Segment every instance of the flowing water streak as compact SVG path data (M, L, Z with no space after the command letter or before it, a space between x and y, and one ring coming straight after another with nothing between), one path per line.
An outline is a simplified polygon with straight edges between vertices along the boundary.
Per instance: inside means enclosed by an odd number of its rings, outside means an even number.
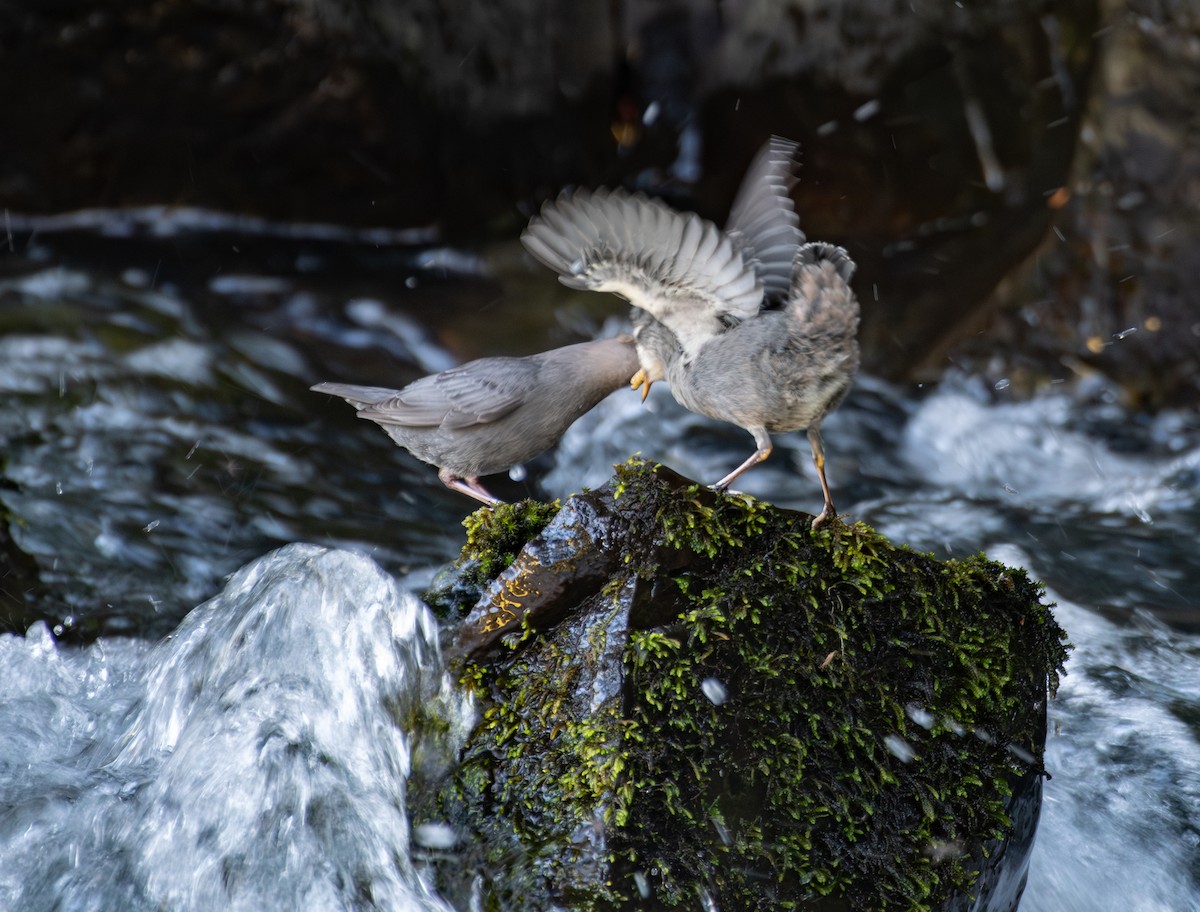
M1101 909L1160 912L1200 908L1200 772L1195 759L1200 752L1200 638L1171 630L1147 614L1140 614L1133 626L1123 628L1051 592L1059 621L1069 630L1076 650L1055 701L1050 704L1046 765L1052 777L1045 785L1043 810L1022 912L1096 912ZM1016 547L993 548L989 555L1012 565L1033 565Z
M411 864L403 787L411 765L409 737L399 723L421 708L444 715L454 728L467 724L470 707L451 694L438 658L435 624L425 608L365 557L295 544L267 555L235 574L222 594L193 611L174 634L153 648L115 641L74 653L58 650L43 629L24 640L6 636L0 655L9 679L17 672L17 700L5 702L5 731L20 731L20 722L50 727L25 743L6 741L0 757L0 834L0 909L352 909L371 907L436 912L447 909L425 886Z

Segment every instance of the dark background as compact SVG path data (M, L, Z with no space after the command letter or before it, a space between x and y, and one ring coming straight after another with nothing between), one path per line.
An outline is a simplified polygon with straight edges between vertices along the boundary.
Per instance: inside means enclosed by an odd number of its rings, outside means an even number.
M288 221L433 228L448 242L465 245L515 233L540 200L569 184L639 186L720 220L747 160L769 132L800 140L804 165L796 197L807 233L846 246L858 262L866 367L891 378L933 377L953 359L1008 377L1018 390L1098 369L1117 379L1131 404L1150 407L1193 397L1200 332L1194 289L1200 276L1200 161L1194 100L1200 96L1200 16L1191 5L1138 0L964 3L893 0L781 0L774 2L503 0L496 2L349 0L143 0L96 4L0 2L0 207L21 214L154 204L202 207ZM1114 333L1139 330L1114 349Z

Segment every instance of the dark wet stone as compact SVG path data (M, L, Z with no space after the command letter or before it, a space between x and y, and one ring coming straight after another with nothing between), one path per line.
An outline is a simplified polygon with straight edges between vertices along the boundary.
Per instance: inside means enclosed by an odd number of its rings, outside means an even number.
M510 566L491 583L461 625L454 643L447 651L451 659L463 656L476 660L496 653L505 637L515 633L544 630L556 624L567 611L617 578L626 579L632 571L623 550L631 546L647 547L647 557L666 570L684 566L689 555L638 536L639 511L613 499L611 489L573 496L548 526L523 549ZM662 466L657 476L677 492L696 487L695 483ZM705 487L691 494L701 503L711 505L717 496Z
M531 541L511 565L492 582L462 624L455 645L448 650L451 657L462 655L479 658L497 651L505 635L521 631L544 629L561 621L568 609L578 604L608 582L618 567L620 555L609 540L616 531L613 514L604 508L603 498L595 493L573 497L543 532Z
M9 516L0 507L0 632L24 633L37 620L53 620L44 610L46 595L40 581L36 564L13 540L8 528Z
M469 835L464 853L436 866L443 895L464 903L481 876L488 902L503 908L614 909L694 908L702 890L719 908L774 909L784 903L824 910L891 907L1013 912L1023 890L1040 801L1047 689L1053 690L1065 655L1060 630L1025 574L982 559L943 562L895 548L863 525L810 532L811 517L738 496L720 496L663 468L632 463L603 490L572 498L501 571L460 626L451 657L481 701L481 719L450 782L417 784L414 793L439 798L414 809L414 820L445 820ZM498 507L490 529L502 536L527 507ZM471 553L486 554L486 536L474 534Z

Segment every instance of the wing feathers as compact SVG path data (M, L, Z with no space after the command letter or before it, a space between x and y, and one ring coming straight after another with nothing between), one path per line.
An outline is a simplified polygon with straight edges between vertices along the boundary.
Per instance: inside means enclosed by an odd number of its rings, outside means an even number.
M792 274L797 249L805 240L790 194L795 183L794 162L799 144L773 135L763 146L749 167L732 206L726 229L753 263L762 282L766 297L771 300L786 296L791 286Z
M559 273L560 281L572 287L619 293L675 331L686 353L692 354L703 341L726 325L755 315L764 303L761 282L740 248L716 226L694 214L676 212L659 201L621 190L563 193L557 200L546 203L521 236L527 251L544 264Z
M421 378L400 390L324 382L312 388L316 391L342 397L356 407L358 416L383 425L432 428L437 427L454 430L495 421L510 413L522 404L535 379L536 366L531 359L496 358L479 360L445 372Z
M775 136L765 143L748 170L733 204L726 231L692 213L680 213L657 200L619 190L563 192L556 200L546 202L521 237L530 254L557 273L561 282L569 287L617 293L667 326L678 338L688 360L706 340L731 324L755 316L767 301L784 300L791 289L800 246L805 240L789 193L795 182L794 165L797 143Z

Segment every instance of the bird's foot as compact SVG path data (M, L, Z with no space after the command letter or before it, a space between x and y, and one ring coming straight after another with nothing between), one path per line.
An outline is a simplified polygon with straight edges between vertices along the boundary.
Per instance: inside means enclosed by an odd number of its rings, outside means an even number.
M490 507L504 502L490 493L483 487L478 478L470 478L464 479L447 473L446 478L439 472L439 477L447 487L473 498Z
M836 520L837 516L836 511L832 503L827 501L822 510L813 520L811 526L812 531L816 531L822 526L831 520Z
M644 369L639 369L632 377L630 381L631 388L635 390L641 389L641 400L645 402L655 381L651 380Z

